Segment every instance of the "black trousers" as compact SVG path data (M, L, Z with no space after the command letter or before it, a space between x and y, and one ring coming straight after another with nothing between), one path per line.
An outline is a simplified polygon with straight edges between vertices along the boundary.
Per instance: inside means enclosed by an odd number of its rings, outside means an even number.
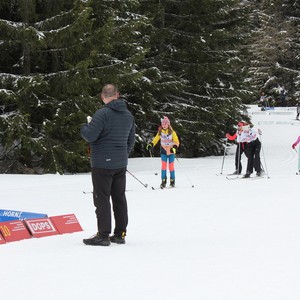
M261 162L260 158L261 144L260 140L257 138L255 141L248 143L247 148L247 155L248 159L247 168L247 172L248 174L252 174L253 172L253 166L257 173L261 171Z
M106 237L110 235L112 227L111 205L110 198L112 202L112 207L115 221L114 234L119 235L126 232L128 221L127 201L125 196L126 182L126 168L117 169L109 170L111 169L92 168L93 196L97 221L97 225L100 236Z
M236 171L238 171L238 173L241 173L242 170L241 157L244 152L247 157L247 143L237 143L237 146L235 156L235 163Z

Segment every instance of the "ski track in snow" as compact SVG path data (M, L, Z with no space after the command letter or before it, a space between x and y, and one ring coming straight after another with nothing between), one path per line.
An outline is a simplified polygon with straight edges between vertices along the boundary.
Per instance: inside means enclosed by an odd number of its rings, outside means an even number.
M296 137L299 135L300 127L296 126L291 126L283 124L275 124L281 121L274 121L274 115L263 115L256 118L256 122L253 123L258 128L262 129L263 133L261 137L262 144L265 156L265 160L268 168L272 173L272 169L277 168L282 168L283 171L286 166L291 166L291 169L295 168L295 158L297 155L291 147ZM272 157L276 159L277 165L268 165L268 158L270 159ZM262 124L267 121L273 121L273 124L268 125ZM263 154L261 151L261 159L263 164L265 164ZM281 116L276 118L284 120L287 117L279 115ZM292 136L295 136L291 140L291 132L293 132ZM256 124L262 121L261 124Z

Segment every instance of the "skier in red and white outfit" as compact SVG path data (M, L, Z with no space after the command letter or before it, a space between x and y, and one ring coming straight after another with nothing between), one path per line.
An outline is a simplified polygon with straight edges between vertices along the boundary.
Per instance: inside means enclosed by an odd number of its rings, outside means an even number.
M238 128L235 134L233 135L228 134L230 133L226 133L226 138L231 141L232 141L236 140L237 144L237 146L235 156L235 172L234 170L233 174L241 174L242 170L242 168L241 157L244 152L247 158L247 142L241 142L241 136L243 132L243 129L242 129L245 124L244 122L238 122Z

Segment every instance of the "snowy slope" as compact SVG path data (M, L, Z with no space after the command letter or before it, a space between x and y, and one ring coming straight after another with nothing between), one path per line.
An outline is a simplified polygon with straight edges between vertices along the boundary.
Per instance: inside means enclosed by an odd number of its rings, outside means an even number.
M295 111L277 108L273 113L261 112L254 106L250 111L254 125L263 131L262 139L263 147L262 162L267 168L270 179L248 180L228 180L223 176L219 176L223 157L213 157L193 159L180 159L176 163L176 189L152 190L151 186L158 187L161 179L154 174L160 170L160 158L142 158L130 159L128 170L150 187L146 188L128 173L127 194L129 209L129 225L126 245L112 245L108 247L90 247L83 244L81 240L95 233L96 223L91 194L83 194L92 190L90 174L62 176L58 175L0 175L1 189L1 209L8 209L46 213L50 216L75 213L84 231L77 233L27 240L0 245L1 261L1 299L46 300L81 299L128 300L200 300L287 300L300 299L300 241L300 231L299 176L294 175L297 169L297 153L290 147L300 133L300 122L295 121ZM234 158L232 154L225 157L224 174L234 171ZM244 158L243 163L245 170L246 162Z

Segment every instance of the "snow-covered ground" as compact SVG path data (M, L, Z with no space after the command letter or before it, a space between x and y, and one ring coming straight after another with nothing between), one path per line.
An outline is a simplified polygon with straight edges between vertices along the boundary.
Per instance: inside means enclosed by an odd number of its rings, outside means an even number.
M84 245L81 240L96 233L96 221L91 194L83 194L92 190L90 174L72 175L0 175L1 189L1 209L8 209L44 213L53 216L72 213L76 215L84 231L76 233L8 243L0 246L1 260L0 276L2 280L0 291L1 299L21 300L81 300L85 299L126 300L288 300L300 300L300 229L299 176L295 175L297 168L297 153L290 147L300 133L300 121L295 121L296 112L292 109L277 109L272 112L262 112L255 107L250 111L254 125L263 131L262 139L263 149L261 156L270 178L255 180L227 180L225 175L220 175L223 157L212 157L193 159L179 159L176 163L176 188L163 190L150 188L159 186L160 178L154 174L160 171L160 158L142 158L130 159L128 170L150 187L145 187L128 173L127 194L129 209L129 223L126 245L112 245L108 247L93 247ZM234 169L234 155L228 155L225 159L223 174L231 173ZM246 161L244 157L243 162L245 172Z

